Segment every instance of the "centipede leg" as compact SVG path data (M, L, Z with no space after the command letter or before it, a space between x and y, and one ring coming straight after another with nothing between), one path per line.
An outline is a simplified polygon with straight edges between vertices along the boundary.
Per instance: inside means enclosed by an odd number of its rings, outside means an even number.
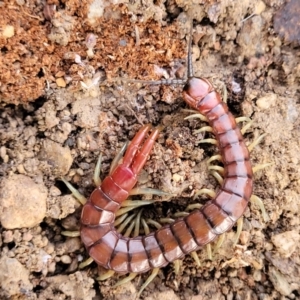
M149 195L166 196L172 196L172 194L156 189L148 188L135 188L130 191L129 195L140 195L138 194Z
M210 165L212 166L208 166L208 168L211 172L213 170L218 172L222 175L224 175L224 168L220 166L216 165Z
M214 144L212 145L217 145L217 140L212 138L207 138L209 139L204 139L197 142L197 144L205 143Z
M212 254L213 255L215 255L217 252L221 247L225 239L225 234L221 234L223 235L220 235L215 246L214 247Z
M118 151L111 164L109 174L111 174L118 164L120 160L121 160L126 149L128 145L128 142L126 142L122 147L120 150L121 151Z
M197 118L204 122L208 122L208 120L205 116L194 110L182 110L184 111L194 113L184 118L184 120L187 120Z
M206 245L207 258L210 260L212 260L212 251L211 244L210 243Z
M85 204L87 200L75 187L64 178L61 178L61 179L72 193L72 194L80 203L80 204L84 205Z
M79 237L80 235L80 231L63 231L60 233L64 236L71 237Z
M241 234L243 225L243 218L242 216L239 220L238 218L236 225L237 225L237 229L235 237L233 241L233 243L234 247L237 243Z
M235 118L237 124L242 122L246 122L246 124L241 128L241 132L243 136L249 128L253 125L253 120L252 120L248 117L243 117L245 116L241 117Z
M252 195L250 199L251 203L255 204L260 208L264 222L268 222L270 219L265 209L264 205L262 201L258 196L254 195ZM251 152L263 139L266 135L267 134L262 134L249 145L248 148L249 152ZM254 173L255 173L260 170L272 165L274 163L267 163L263 164L259 164L255 166L252 168L253 172Z
M93 180L96 187L100 186L101 182L100 176L101 168L102 158L102 154L100 154L98 158L96 166L94 171Z
M218 155L214 155L210 157L207 161L208 166L212 161L219 160L217 161L222 161L222 158L220 154L216 154Z
M263 139L266 135L266 133L261 135L251 143L248 147L249 152L251 152Z
M194 260L197 266L200 267L201 265L201 263L198 255L196 251L194 251L190 253L191 256Z
M273 165L273 163L268 163L264 164L259 164L255 166L252 168L253 172L253 173L257 173L256 172L265 168L269 166Z
M224 180L223 178L217 171L213 170L212 172L211 170L211 175L217 180L220 185L222 185L222 184Z
M113 284L113 288L124 284L131 281L132 280L139 274L135 273L130 273L129 275L124 278L120 280L114 285Z
M152 271L151 275L150 275L144 283L139 290L139 291L137 295L137 297L141 297L140 296L143 291L154 279L158 274L158 273L160 269L158 268L154 268Z
M90 257L88 258L81 263L78 268L81 269L85 268L86 267L92 263L94 261L93 258Z
M109 270L107 271L103 274L97 277L96 280L98 281L102 281L106 280L114 275L116 273L112 270Z
M252 195L250 199L251 203L255 204L260 208L264 222L268 222L270 219L268 214L265 209L265 207L262 201L258 196L254 195Z
M206 189L201 189L197 191L196 192L194 196L194 200L195 199L199 196L205 194L209 196L209 197L213 199L214 198L216 197L216 192L214 190L208 189L204 188ZM189 211L191 209L190 206L191 208L190 204L187 208L188 209L189 207Z
M194 131L194 134L197 134L203 132L213 132L213 128L210 126L203 126L205 127L201 127L201 128Z

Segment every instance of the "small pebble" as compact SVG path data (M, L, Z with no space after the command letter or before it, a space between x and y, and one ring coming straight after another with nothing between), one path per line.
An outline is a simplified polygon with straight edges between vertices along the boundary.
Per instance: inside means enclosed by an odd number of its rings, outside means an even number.
M72 261L71 257L67 255L63 255L62 257L61 255L61 262L65 264L70 264Z
M32 240L33 236L30 232L25 232L23 235L23 241L28 241Z
M49 170L47 170L51 176L55 176L64 175L68 172L72 164L73 160L70 149L68 147L64 147L60 144L50 140L51 139L47 139L45 140L44 140L42 148L39 154L40 159L46 162L49 166Z
M253 274L253 277L255 281L260 282L262 278L262 275L260 270L255 270Z
M294 230L290 231L287 231L280 234L274 235L271 239L273 244L274 244L278 251L282 256L287 258L291 256L295 251L297 247L300 240L300 235L298 231Z
M66 81L61 77L56 79L56 83L58 87L66 87Z
M181 176L178 174L173 174L172 179L176 182L182 181L183 180L182 176Z
M286 296L290 295L293 289L289 283L287 278L275 268L274 267L270 267L268 272L269 276L269 278L273 284L274 288L282 295Z
M10 38L14 36L15 34L14 27L10 25L5 25L7 26L4 26L0 32L0 34L1 34L3 38Z
M258 99L256 103L258 107L262 109L262 110L267 109L268 109L276 104L277 96L276 94L270 93Z

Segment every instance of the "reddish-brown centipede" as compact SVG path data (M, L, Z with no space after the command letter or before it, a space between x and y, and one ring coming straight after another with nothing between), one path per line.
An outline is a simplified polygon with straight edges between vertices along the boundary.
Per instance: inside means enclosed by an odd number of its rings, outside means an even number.
M154 129L148 138L144 140L150 129L149 125L143 126L133 139L126 152L122 164L118 165L112 173L106 177L100 186L94 190L84 207L82 211L80 232L82 240L90 256L100 265L107 269L113 270L119 273L142 273L154 268L160 268L209 243L219 235L229 230L243 214L247 206L252 193L253 182L252 177L252 169L249 157L249 152L245 144L241 133L232 114L228 111L228 107L221 100L220 94L215 91L211 83L206 79L190 77L184 87L183 96L187 104L205 115L216 137L224 166L224 182L215 198L183 218L176 220L173 224L167 225L147 235L133 238L127 238L118 233L114 227L115 214L121 204L127 197L137 181L137 175L143 167L148 156L159 133L159 129Z

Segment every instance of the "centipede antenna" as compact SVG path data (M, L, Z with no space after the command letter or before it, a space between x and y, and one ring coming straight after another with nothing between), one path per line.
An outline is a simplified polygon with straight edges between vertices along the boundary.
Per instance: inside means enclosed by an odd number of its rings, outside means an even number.
M193 23L193 19L191 19L190 32L188 48L187 65L187 72L188 78L194 77L193 76L193 72L192 57L191 53L192 43L192 39Z
M186 83L186 80L184 79L170 79L152 80L143 80L135 79L121 78L117 78L113 81L121 81L131 83L137 83L153 85L171 85L175 84L181 85Z

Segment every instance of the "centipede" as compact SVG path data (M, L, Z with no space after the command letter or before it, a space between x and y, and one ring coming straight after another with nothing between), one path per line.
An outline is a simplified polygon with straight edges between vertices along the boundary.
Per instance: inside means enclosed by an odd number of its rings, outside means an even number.
M155 268L160 268L211 242L218 236L229 230L243 214L251 197L253 186L253 174L248 150L242 135L233 115L229 111L227 105L222 101L221 96L214 88L210 81L203 78L189 77L183 89L183 98L187 104L206 117L216 138L224 167L224 182L215 198L209 201L199 209L195 210L185 217L177 219L173 224L169 224L149 234L132 238L125 237L118 233L113 225L116 212L127 198L130 191L137 182L137 176L143 167L159 133L159 129L153 129L148 138L145 137L151 129L151 125L144 125L135 136L128 147L122 163L115 168L112 173L105 178L100 186L95 189L82 209L80 235L87 251L97 264L105 268L120 273L143 273Z
M129 145L122 160L95 189L84 204L82 209L80 223L80 237L90 257L100 266L120 274L132 273L139 274L152 270L157 270L197 250L214 241L217 237L230 230L243 215L253 192L253 172L248 149L235 119L220 95L208 79L193 76L191 57L191 39L190 37L188 63L188 77L183 88L183 98L187 105L205 117L211 127L217 143L224 169L224 180L215 197L208 201L198 209L193 210L190 214L179 218L153 232L141 236L129 237L123 235L117 231L114 225L116 214L138 181L138 176L144 166L160 132L160 128L153 128L150 124L142 126Z

